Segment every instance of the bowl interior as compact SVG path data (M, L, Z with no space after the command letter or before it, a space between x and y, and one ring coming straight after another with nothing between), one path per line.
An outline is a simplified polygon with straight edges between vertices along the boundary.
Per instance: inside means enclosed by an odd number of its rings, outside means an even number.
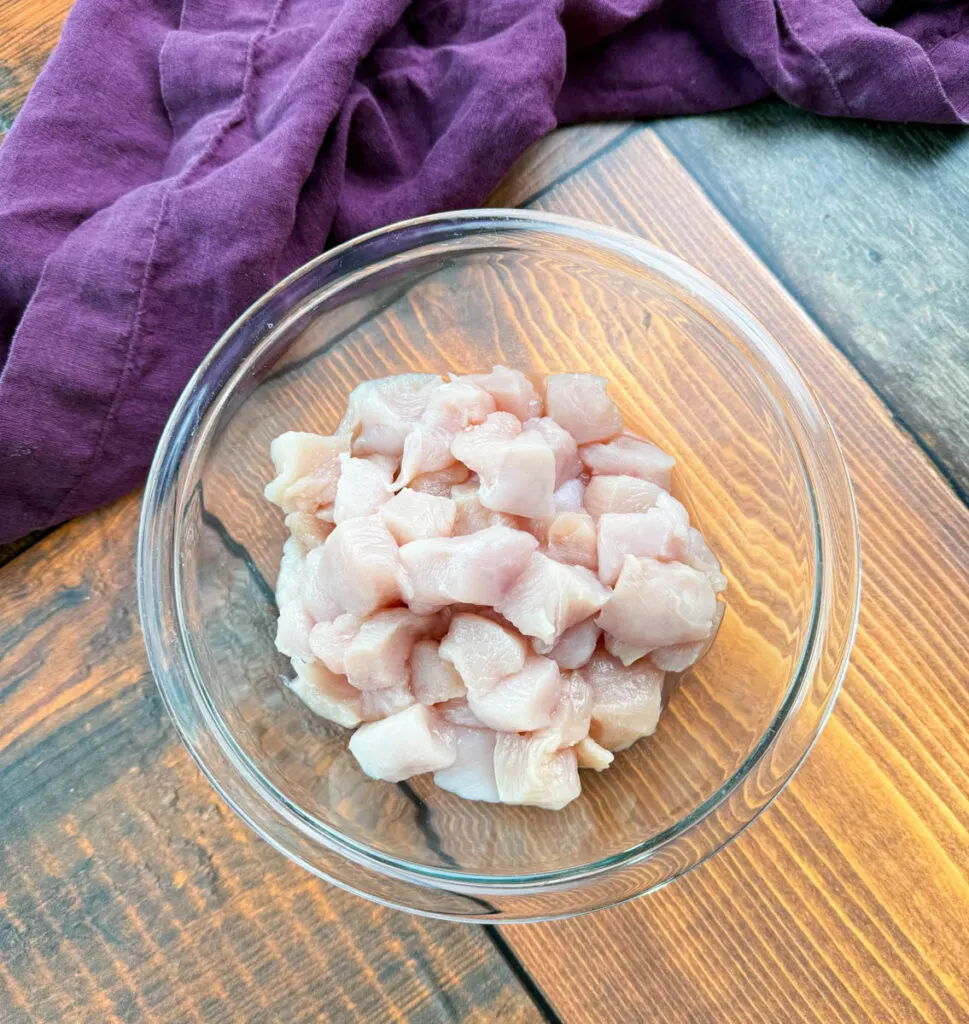
M313 829L332 830L373 852L425 868L513 878L600 864L663 833L691 815L730 781L769 731L796 677L816 613L817 547L813 497L778 389L738 336L699 297L658 270L592 244L537 231L472 236L457 244L430 244L325 280L310 269L294 295L256 312L267 338L238 371L197 429L192 457L182 479L176 583L182 626L194 666L227 743ZM710 655L682 677L668 676L663 714L656 734L624 752L605 773L583 772L583 796L560 813L466 802L435 788L427 777L399 786L367 779L347 750L348 732L317 718L281 684L289 663L274 650L274 583L285 533L280 512L262 498L262 487L272 477L269 442L285 429L333 432L353 387L362 380L407 371L482 371L496 363L543 372L586 370L604 375L628 425L677 457L674 490L721 559L729 583L724 623Z

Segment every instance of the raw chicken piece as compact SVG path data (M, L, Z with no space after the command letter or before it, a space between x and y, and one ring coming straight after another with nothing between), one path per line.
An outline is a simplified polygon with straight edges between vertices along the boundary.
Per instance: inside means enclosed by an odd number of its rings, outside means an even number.
M712 634L717 602L715 593L706 575L688 566L676 562L668 563L627 555L612 595L600 613L597 622L603 630L623 643L649 650L670 645L705 640Z
M456 485L466 482L471 476L470 470L460 462L454 461L447 468L437 472L423 474L415 478L410 485L411 490L418 493L426 493L444 497L450 496L451 488Z
M342 469L337 486L334 507L334 522L338 525L351 518L374 515L393 495L391 487L392 473L374 460L341 455L340 460Z
M439 652L441 659L453 665L469 691L483 693L493 689L502 678L522 671L528 651L525 641L517 634L490 619L477 614L459 613L453 616L447 635L441 641Z
M621 661L624 666L630 666L651 652L652 648L634 644L629 644L619 640L613 636L605 634L603 644L606 651L614 657Z
M450 536L454 528L456 516L456 504L451 498L416 492L408 488L400 492L381 508L380 517L398 544L405 544L415 540L441 536Z
M578 512L583 511L583 504L585 489L585 484L579 479L571 479L562 484L553 494L553 502L557 513L564 512Z
M394 486L396 491L408 484L417 476L446 469L453 461L450 448L457 432L469 426L483 423L488 415L496 411L495 400L485 391L468 380L458 380L440 386L429 395L427 406L418 423L405 439L400 472Z
M535 738L545 741L551 751L573 746L587 736L590 728L593 697L591 688L583 679L579 673L568 672L561 676L561 686L559 699L552 713L550 724L535 734Z
M443 719L450 724L466 728L487 729L486 725L472 712L465 697L450 700L436 705L435 710L439 711Z
M523 433L535 432L553 452L556 470L555 483L556 490L579 476L583 471L583 465L578 455L577 445L573 437L553 420L547 417L531 419L523 424Z
M440 656L438 643L430 639L421 639L415 643L411 656L411 686L418 701L426 706L465 696L466 688L459 674L453 665Z
M364 720L369 722L379 720L399 712L415 704L416 699L409 685L405 683L401 683L395 686L382 689L360 691L361 697L362 716Z
M451 490L451 498L455 503L456 511L453 536L464 536L494 525L502 525L517 529L520 521L514 516L484 508L479 499L477 478L473 477L465 483L453 486Z
M530 558L524 570L496 608L507 619L522 633L536 638L546 644L554 644L565 630L590 616L605 606L611 595L590 570L578 566L564 565L536 551Z
M315 624L309 636L310 647L313 653L331 672L343 675L347 672L345 658L347 648L358 632L364 620L352 614L343 613L331 621L321 621Z
M537 653L544 654L556 662L561 670L569 670L581 668L592 656L600 635L600 629L593 619L589 618L567 629L551 648L537 640L533 641L533 646Z
M672 470L676 461L653 444L633 437L622 436L606 444L590 444L579 448L579 454L583 463L594 476L607 475L622 475L635 477L652 482L668 492L671 488Z
M689 525L687 511L678 501L663 492L659 497L656 506L644 513L605 513L599 518L597 550L599 579L607 585L614 585L621 569L625 556L630 554L665 561L681 559L686 555Z
M650 659L656 667L666 672L683 672L706 654L715 639L721 624L726 607L722 602L718 602L714 614L712 632L706 640L663 647L653 650L650 655Z
M397 782L425 772L442 770L454 763L456 756L456 743L451 731L434 711L420 704L416 704L385 719L361 726L350 739L349 748L366 774L373 778Z
M552 660L531 654L519 672L506 676L493 688L482 691L469 688L467 698L469 709L487 726L500 731L523 732L542 729L551 724L553 712L559 700L562 687L558 666Z
M500 732L496 738L494 761L496 782L499 798L502 803L532 805L551 810L561 809L578 796L581 791L575 752L571 749L552 753L542 740Z
M400 563L397 543L378 517L362 517L347 520L336 527L323 546L310 553L309 557L321 552L316 582L340 609L364 617L381 607L395 603L400 597Z
M344 658L346 675L351 684L361 690L379 690L410 683L410 658L416 640L431 631L434 621L431 616L419 616L405 608L395 608L376 612L370 617L364 620L346 648Z
M451 448L452 455L479 475L479 501L487 508L513 515L538 518L552 515L554 511L553 495L556 471L555 454L537 429L523 433L519 421L511 414L499 412L490 415L482 425L458 432Z
M469 381L484 389L492 396L498 409L512 414L522 421L541 415L542 402L532 383L521 371L511 369L497 364L489 374L472 374L460 379Z
M405 599L416 611L429 611L454 603L465 603L492 607L499 603L522 572L531 554L537 546L537 541L529 534L502 526L494 526L465 537L435 538L411 542L400 549L400 559L406 574L401 583Z
M546 415L552 418L574 438L579 445L611 438L621 433L623 425L619 410L608 396L606 379L596 375L580 373L562 373L550 375L546 382L545 407Z
M313 654L310 645L310 633L313 626L313 620L300 600L293 600L282 605L279 610L275 646L281 653L289 657L296 657L306 660L312 660Z
M264 496L287 512L300 511L314 513L322 506L328 505L334 500L337 482L340 472L339 455L348 450L349 442L345 438L289 431L272 440L270 452L278 476L264 488Z
M361 383L349 394L347 411L338 428L337 435L342 438L352 438L352 451L354 455L384 454L398 457L402 454L406 436L423 414L431 393L444 382L440 376L428 374L403 374Z
M285 524L292 537L301 547L305 551L309 551L323 543L332 530L332 524L325 522L308 512L293 512L286 515Z
M362 722L362 706L360 693L347 683L345 677L330 672L326 667L315 662L304 662L297 658L292 658L296 675L294 679L286 681L286 686L316 714L343 727L352 728Z
M688 565L706 573L715 592L720 594L727 588L727 579L722 573L720 563L707 544L699 530L690 527L688 531L687 553L685 559Z
M433 774L436 785L465 799L495 802L499 801L494 764L495 732L486 729L451 727L456 743L456 757L452 765Z
M601 475L592 477L585 489L583 499L586 511L596 519L606 513L645 513L655 505L663 489L653 482L626 475Z
M574 749L577 757L578 767L601 771L609 767L614 759L613 753L600 745L590 737L586 737L577 743Z
M323 567L327 543L310 550L305 559L301 582L301 593L302 601L314 622L332 621L345 610L336 601L330 591L328 572Z
M646 661L628 668L607 654L599 653L581 671L581 676L592 689L592 703L590 735L598 744L612 751L624 750L640 738L652 734L656 728L661 708L663 673Z
M302 589L302 580L304 572L304 549L295 538L290 537L284 542L282 555L275 593L276 600L279 607L292 601L301 599Z
M597 569L599 556L597 545L601 545L601 540L597 540L596 526L591 516L583 512L563 512L554 516L549 525L546 537L547 553L550 558L566 564L582 566L592 571Z

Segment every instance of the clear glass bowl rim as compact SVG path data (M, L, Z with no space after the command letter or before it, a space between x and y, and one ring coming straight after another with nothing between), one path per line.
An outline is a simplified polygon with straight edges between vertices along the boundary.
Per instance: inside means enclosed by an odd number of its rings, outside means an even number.
M831 570L826 554L825 508L821 505L798 438L793 437L810 497L817 552L811 634L776 715L744 762L716 792L671 826L634 847L579 867L517 876L491 876L428 866L388 856L312 817L280 793L245 757L212 704L185 638L187 632L176 587L165 585L176 562L181 520L180 469L198 456L198 427L241 378L243 366L278 333L281 323L268 326L240 356L227 382L209 395L205 377L244 327L270 301L307 274L352 254L365 256L370 247L383 259L390 241L397 256L422 243L425 230L439 231L442 241L481 231L508 232L538 230L579 240L638 262L675 282L737 328L759 357L787 398L826 433L847 504L846 526L853 538L855 582L848 635L823 714L802 755L744 825L688 868L697 866L732 841L773 802L800 767L831 714L847 668L859 616L861 579L860 540L855 501L843 455L827 416L796 364L748 310L701 272L679 258L625 232L560 215L519 210L483 209L434 214L399 222L351 240L305 263L261 296L223 333L190 379L171 414L159 442L146 485L138 538L138 602L149 661L163 700L179 734L211 784L243 820L276 849L322 878L371 900L430 916L475 920L458 915L430 913L376 897L314 867L263 828L220 780L220 773L201 750L195 736L201 725L233 771L244 779L248 793L287 828L293 828L354 863L408 883L479 896L573 888L598 875L640 863L711 816L769 755L786 720L797 710L813 677L806 669L815 662L826 632L825 607L830 614ZM169 650L177 652L181 671L171 668ZM179 625L175 633L166 626L166 617ZM781 409L781 418L790 433L789 417ZM289 321L302 301L285 313Z

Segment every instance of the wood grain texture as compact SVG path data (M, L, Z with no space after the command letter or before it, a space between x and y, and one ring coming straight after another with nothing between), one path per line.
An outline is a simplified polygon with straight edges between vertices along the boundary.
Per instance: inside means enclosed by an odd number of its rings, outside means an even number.
M319 881L273 852L226 809L178 741L147 668L136 618L133 567L138 504L130 498L61 529L4 568L0 590L0 705L3 709L0 756L0 1019L7 1021L423 1021L538 1021L540 1015L484 931L422 920L378 908Z
M63 22L74 0L0 0L0 137L9 129L29 90L58 40Z
M625 228L691 260L744 301L799 361L832 416L850 465L861 515L865 580L860 628L851 668L833 718L802 771L770 810L735 843L681 881L641 901L572 922L509 930L506 935L565 1019L731 1021L965 1021L969 1016L965 963L969 962L969 729L966 668L969 648L963 626L969 617L969 513L852 367L817 330L719 214L655 134L644 130L542 198L539 207Z
M936 126L879 124L821 118L772 102L723 115L659 122L655 129L719 207L831 338L848 356L949 475L964 497L969 495L969 297L964 286L969 249L963 214L969 207L969 131Z

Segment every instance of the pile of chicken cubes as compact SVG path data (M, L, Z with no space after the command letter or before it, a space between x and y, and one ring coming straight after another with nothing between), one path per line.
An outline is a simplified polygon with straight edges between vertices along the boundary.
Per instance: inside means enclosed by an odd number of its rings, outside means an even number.
M291 688L315 713L354 731L348 746L366 774L392 783L431 771L436 785L468 799L560 809L580 794L579 768L606 769L617 752L653 732L659 719L664 673L684 670L707 651L725 609L717 595L727 586L718 562L670 490L674 460L654 445L626 431L602 377L577 373L554 374L537 383L518 370L497 366L490 373L459 376L408 374L365 382L352 391L345 416L334 436L289 432L275 439L270 449L277 473L265 496L284 510L288 529L277 585L278 649L293 661Z

